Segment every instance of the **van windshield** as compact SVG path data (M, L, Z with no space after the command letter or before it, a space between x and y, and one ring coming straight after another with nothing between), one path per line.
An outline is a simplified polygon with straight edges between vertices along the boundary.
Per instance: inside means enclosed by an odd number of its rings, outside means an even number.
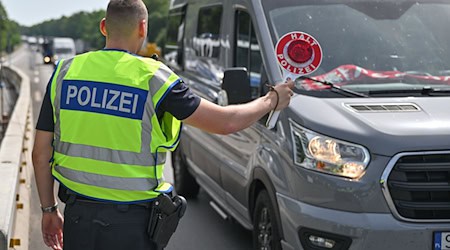
M319 68L309 76L320 80L324 80L346 88L365 92L379 90L413 89L426 87L450 88L450 3L439 2L428 0L423 2L393 1L312 1L286 0L282 1L262 1L275 42L284 34L295 31L305 32L314 37L320 44L323 54L322 62ZM305 79L298 86L308 90L329 88Z

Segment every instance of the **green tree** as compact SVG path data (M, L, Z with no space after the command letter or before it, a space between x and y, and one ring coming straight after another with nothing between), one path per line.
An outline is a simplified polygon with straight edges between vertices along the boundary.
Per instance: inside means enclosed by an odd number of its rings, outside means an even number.
M105 10L98 10L100 11L88 12L79 12L67 17L64 16L58 19L53 19L28 27L22 27L23 34L37 36L70 37L74 39L81 39L87 43L90 49L99 49L103 47L105 40L99 30L99 22L105 15ZM157 43L161 47L165 39L168 12L170 1L168 0L143 0L147 7L149 12L148 31L148 41Z
M81 39L86 43L88 48L93 49L101 49L104 45L104 39L98 29L100 20L105 16L105 11L101 10L102 11L86 12L78 12L68 17L64 16L58 19L54 19L48 20L30 27L23 27L22 32L27 35L36 36L63 37L70 37L74 39Z
M87 14L86 20L87 19L83 34L82 33L81 39L85 41L90 47L100 49L98 48L103 48L105 44L105 39L101 33L100 32L99 28L99 24L102 18L105 17L105 11L101 10L97 11Z
M170 2L169 0L143 0L147 7L149 13L148 28L148 42L156 42L160 46L162 46L165 38L167 22L168 11Z
M11 51L14 47L16 45L20 43L20 26L15 22L8 19L8 17L7 13L0 0L0 50L2 51L7 50Z

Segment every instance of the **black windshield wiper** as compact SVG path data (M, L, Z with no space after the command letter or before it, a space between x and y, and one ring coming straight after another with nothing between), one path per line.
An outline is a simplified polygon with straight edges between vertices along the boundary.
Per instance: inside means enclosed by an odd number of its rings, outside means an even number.
M422 95L435 96L450 96L450 88L439 88L426 86L422 88Z
M301 76L297 79L309 80L323 84L329 86L331 90L335 90L337 92L355 97L368 97L367 95L362 93L353 91L346 89L341 88L341 87L336 85L332 83L327 81L317 80L310 77L305 76Z
M374 95L386 95L384 94L392 95L401 94L405 95L410 94L414 94L424 96L450 96L450 88L439 88L427 86L422 87L424 88L404 89L391 89L375 90L371 90L367 93L371 96Z

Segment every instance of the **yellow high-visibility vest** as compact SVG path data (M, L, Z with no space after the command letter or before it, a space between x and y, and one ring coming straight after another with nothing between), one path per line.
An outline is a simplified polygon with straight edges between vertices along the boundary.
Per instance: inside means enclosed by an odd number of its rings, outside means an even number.
M159 120L155 111L162 100L172 87L181 79L162 63L149 58L140 57L123 51L113 50L100 50L79 55L60 62L57 67L51 83L50 94L53 110L55 126L54 135L54 154L52 166L52 174L60 183L78 194L96 199L128 203L150 200L158 196L160 192L170 192L173 186L161 180L167 151L173 150L178 143L181 129L181 122L167 112Z

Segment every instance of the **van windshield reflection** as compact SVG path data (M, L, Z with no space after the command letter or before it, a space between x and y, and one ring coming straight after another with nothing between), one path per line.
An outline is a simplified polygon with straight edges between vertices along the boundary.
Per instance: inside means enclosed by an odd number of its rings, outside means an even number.
M355 3L351 1L340 1L330 4L325 4L321 1L313 1L307 5L301 5L296 1L284 1L278 5L265 4L265 8L271 27L275 41L286 33L294 31L301 31L312 35L320 44L323 51L323 58L321 66L311 76L321 78L334 83L343 84L358 84L383 83L383 88L389 89L391 83L429 84L449 86L450 73L449 69L450 61L450 18L450 3L433 3L429 1L421 3L414 2L378 1L367 1Z

